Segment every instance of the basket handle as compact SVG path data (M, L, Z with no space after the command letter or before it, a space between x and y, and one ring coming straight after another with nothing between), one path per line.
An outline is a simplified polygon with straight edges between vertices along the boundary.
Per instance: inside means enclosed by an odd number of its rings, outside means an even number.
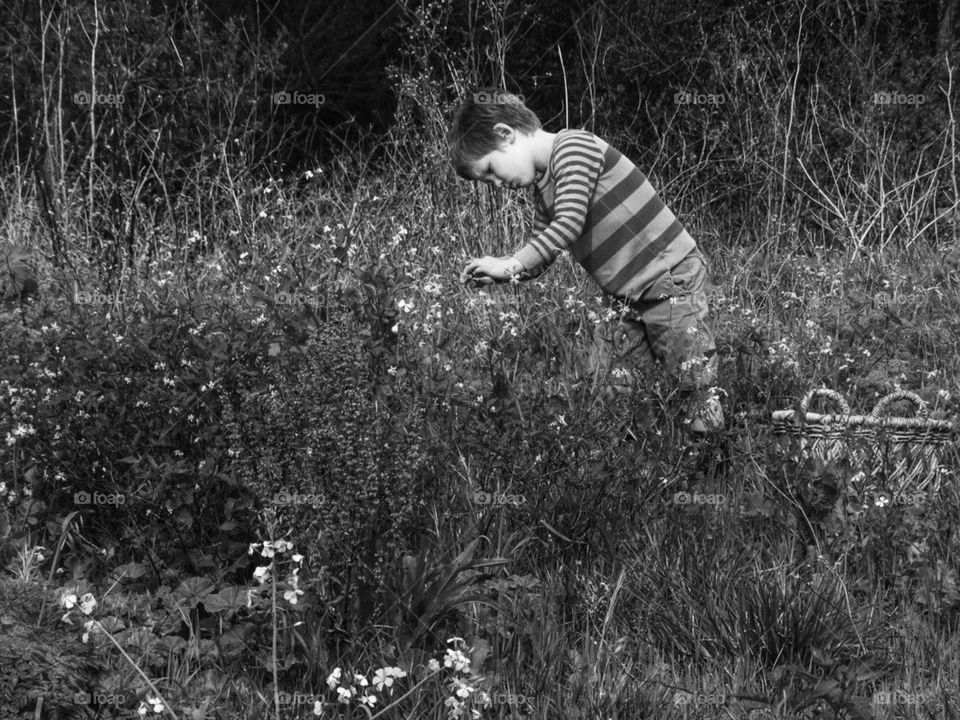
M828 388L817 388L807 392L800 402L800 408L801 414L805 416L810 402L815 396L823 396L828 397L836 402L841 408L844 415L850 415L851 411L849 404L839 392Z
M869 417L876 420L880 419L884 414L890 404L899 400L908 400L916 407L916 417L926 420L929 414L926 403L917 395L911 391L903 390L898 390L888 394L879 400L874 408L871 412Z

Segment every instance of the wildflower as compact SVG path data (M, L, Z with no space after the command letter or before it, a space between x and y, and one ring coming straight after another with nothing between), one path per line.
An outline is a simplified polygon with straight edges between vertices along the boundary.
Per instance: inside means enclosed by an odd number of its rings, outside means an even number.
M394 680L401 678L406 677L406 672L399 668L395 667L385 667L375 671L373 681L374 686L382 692L383 687L392 687ZM436 663L436 659L431 659L431 663ZM439 669L439 663L435 669Z
M97 604L96 600L91 593L85 593L80 599L80 609L84 614L89 615L92 613Z
M342 674L341 667L336 667L328 676L326 681L331 690L335 689L339 685Z
M440 670L440 666L439 662L432 657L428 663L428 667L431 672L437 672Z
M369 685L369 682L364 675L355 672L354 679L354 683L362 687L365 687Z
M473 688L461 679L454 678L452 682L452 687L456 687L455 693L459 698L465 699L469 697L473 691Z
M61 596L60 601L60 605L68 610L74 607L77 603L77 598L76 594L72 593L68 593Z
M146 716L151 709L156 714L162 713L163 709L163 705L159 698L152 697L148 697L145 704L142 701L138 709L138 713L141 717Z
M270 566L261 566L256 568L253 575L255 580L261 584L265 583L269 577Z
M91 633L95 632L97 623L93 620L90 620L84 623L84 627L85 631L82 635L81 639L84 644L88 642Z
M323 714L324 704L322 701L317 700L314 705L313 714L317 716L321 716Z
M291 605L296 605L298 601L298 596L304 594L302 590L298 588L292 588L285 591L283 595L284 599L288 601Z
M397 305L398 309L405 313L409 313L413 311L416 305L411 301L401 299L397 301Z
M369 707L373 707L377 703L377 698L372 695L367 695L359 698L359 702L363 705L369 705Z
M461 650L457 649L447 649L444 661L444 666L448 668L452 667L456 670L462 672L470 668L470 660L465 656Z
M350 699L354 693L352 688L338 687L337 690L338 697L338 701L344 704L348 704Z

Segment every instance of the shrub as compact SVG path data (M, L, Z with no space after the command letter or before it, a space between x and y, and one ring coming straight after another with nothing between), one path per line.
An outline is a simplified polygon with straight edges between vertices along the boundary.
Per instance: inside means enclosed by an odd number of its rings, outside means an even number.
M353 601L357 600L358 623L370 618L378 606L375 588L383 588L388 568L401 555L419 519L427 488L418 413L394 417L373 398L374 383L365 347L356 326L342 319L321 323L302 347L274 345L273 360L264 370L264 382L240 391L226 414L226 431L231 443L229 454L242 460L236 465L243 484L253 489L262 504L277 506L285 526L294 527L292 542L298 547L318 549L308 563L317 578L323 565L344 588L344 619L349 619Z

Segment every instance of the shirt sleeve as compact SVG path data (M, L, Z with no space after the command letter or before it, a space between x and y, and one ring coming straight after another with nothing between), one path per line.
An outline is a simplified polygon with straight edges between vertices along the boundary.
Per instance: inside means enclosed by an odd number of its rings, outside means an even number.
M551 222L547 216L540 200L538 199L534 220L535 237L514 255L530 276L553 262L561 251L567 249L581 235L595 187L603 166L603 152L589 136L571 135L558 144L554 156L553 176L555 185L554 216Z

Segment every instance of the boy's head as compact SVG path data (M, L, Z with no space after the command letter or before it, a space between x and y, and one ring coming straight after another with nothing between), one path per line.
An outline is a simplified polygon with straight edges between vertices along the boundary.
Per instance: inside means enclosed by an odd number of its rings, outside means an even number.
M511 187L519 187L533 182L534 177L529 177L531 164L529 141L542 126L537 116L524 105L522 97L496 89L485 89L474 93L465 100L457 110L447 137L451 162L459 176L469 180L478 180Z

